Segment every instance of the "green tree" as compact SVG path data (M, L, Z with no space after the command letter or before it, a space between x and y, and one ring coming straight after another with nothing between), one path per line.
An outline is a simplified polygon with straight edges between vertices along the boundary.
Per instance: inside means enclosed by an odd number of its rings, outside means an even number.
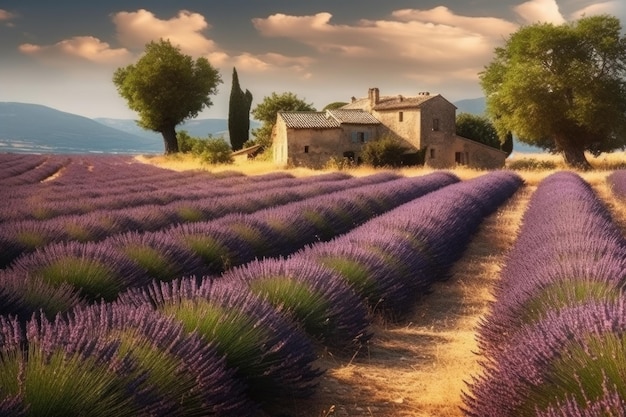
M456 118L456 134L463 137L476 141L495 148L500 149L500 140L497 132L494 126L489 119L483 116L474 115L469 113L460 113Z
M331 103L330 103L323 108L323 111L339 109L348 104L347 102L333 102Z
M167 40L162 39L158 42L151 42L146 45L145 54L134 64L115 70L113 81L120 95L127 100L128 106L139 114L138 125L145 129L161 133L164 140L165 154L171 154L179 151L175 128L179 124L188 119L196 117L205 106L209 108L212 104L210 96L217 92L217 85L222 82L219 72L213 68L206 58L199 58L195 61L189 56L182 54L179 48L174 46Z
M232 84L230 96L228 126L231 146L234 151L242 149L244 144L249 140L250 120L250 110L253 98L249 90L243 91L240 86L236 68L233 68Z
M409 148L405 146L396 138L389 136L384 136L378 139L368 142L363 146L361 157L364 163L376 167L398 167L402 165L404 154Z
M585 151L597 154L623 148L626 144L626 38L621 36L620 19L607 15L582 18L576 22L557 26L545 23L523 27L509 37L504 47L496 48L495 57L480 75L480 81L487 99L487 110L501 138L511 132L526 143L539 146L552 152L561 152L568 166L586 169L591 167L585 156Z
M268 97L264 97L263 101L252 110L252 115L263 124L257 129L253 129L253 133L256 138L256 143L262 145L267 148L271 146L272 142L271 134L276 121L277 114L281 111L314 111L316 110L311 103L310 105L293 93L289 92L283 93L279 95L274 92Z
M507 158L513 151L514 145L513 136L511 132L507 132L507 133L504 140L501 144L500 149L507 154Z

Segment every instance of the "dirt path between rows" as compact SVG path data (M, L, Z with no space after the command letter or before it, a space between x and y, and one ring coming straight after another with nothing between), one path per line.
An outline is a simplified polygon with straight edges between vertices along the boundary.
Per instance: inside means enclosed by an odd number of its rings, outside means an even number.
M461 394L466 387L465 381L480 371L474 331L480 318L487 310L498 275L506 253L512 245L524 211L535 187L525 185L498 211L486 219L462 258L454 267L451 278L432 287L432 293L417 301L415 310L409 319L399 323L375 323L372 329L374 334L367 351L355 358L324 355L319 361L319 366L327 370L314 397L304 401L297 401L271 415L285 417L401 417L463 416Z

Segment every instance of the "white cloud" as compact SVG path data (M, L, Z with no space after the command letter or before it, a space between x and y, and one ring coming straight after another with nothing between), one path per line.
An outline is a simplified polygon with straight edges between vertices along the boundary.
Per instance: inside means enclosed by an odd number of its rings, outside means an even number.
M6 10L2 9L0 9L0 21L8 21L13 19L17 16L16 15Z
M15 25L12 21L17 18L17 15L6 10L2 9L0 9L0 22L4 22L4 25L8 27L14 27Z
M556 0L531 0L514 7L514 11L524 20L524 23L531 24L542 22L557 24L562 24L566 21L559 10Z
M610 14L615 15L619 17L624 18L624 11L623 0L618 1L611 1L596 3L590 5L574 13L571 17L572 19L577 20L585 16L589 16L601 14Z
M182 52L194 56L205 56L218 50L215 42L205 36L202 32L210 28L203 15L185 10L181 10L176 17L165 20L157 18L153 13L144 9L134 12L118 12L113 15L113 21L116 26L117 36L120 43L131 50L143 50L148 42L162 39L169 39L172 44L180 47Z
M299 57L291 57L276 53L270 53L254 55L247 52L233 58L232 62L240 71L252 73L267 72L283 72L287 75L298 77L302 79L308 79L312 77L309 68L314 61L312 58L303 56Z
M70 39L61 41L55 44L44 46L27 43L19 46L19 50L23 53L48 59L58 58L62 60L68 57L73 57L96 63L117 65L128 61L131 55L127 49L124 48L112 49L109 44L91 36L78 36Z
M479 73L491 58L494 47L499 45L509 34L517 29L517 25L502 19L483 17L468 17L456 15L446 7L437 7L429 10L407 9L394 11L388 19L358 21L355 25L333 24L331 13L320 13L309 16L291 16L283 14L275 14L268 17L253 19L253 24L261 35L268 37L280 37L292 39L306 45L319 54L318 61L335 64L346 71L367 71L374 77L379 78L391 73L400 74L405 78L442 81L452 76L477 81Z
M519 28L516 24L499 18L489 17L469 17L456 15L451 10L444 6L439 6L429 10L404 9L392 12L392 16L401 21L428 21L446 25L453 27L461 27L465 30L494 38L500 38L509 34Z

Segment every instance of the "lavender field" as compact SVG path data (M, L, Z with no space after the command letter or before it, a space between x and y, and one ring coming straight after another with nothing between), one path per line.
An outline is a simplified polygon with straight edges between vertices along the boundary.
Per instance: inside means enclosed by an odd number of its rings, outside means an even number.
M372 322L402 323L436 283L446 281L483 223L526 186L521 176L512 171L485 172L463 181L452 171L437 171L408 177L388 170L357 177L341 171L297 178L286 171L247 176L237 172L169 171L122 156L0 154L0 412L4 416L96 415L101 416L270 416L285 404L319 395L319 384L326 370L317 366L322 353L349 359L366 353L374 333ZM540 183L532 196L512 250L507 255L490 312L483 319L476 333L485 372L468 376L462 413L469 416L532 415L618 415L626 406L623 283L626 272L626 243L622 232L592 188L575 172L556 172ZM606 180L617 197L626 182L617 170Z

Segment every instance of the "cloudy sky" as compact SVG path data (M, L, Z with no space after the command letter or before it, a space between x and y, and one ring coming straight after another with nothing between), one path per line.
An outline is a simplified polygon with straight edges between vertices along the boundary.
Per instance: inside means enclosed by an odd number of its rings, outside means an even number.
M237 68L242 88L251 90L254 97L253 107L273 92L292 92L318 108L335 101L349 101L352 96L364 97L369 87L379 87L382 95L412 95L422 91L441 94L452 101L482 96L477 75L491 59L495 48L522 25L545 21L558 24L594 14L607 13L617 16L626 25L624 0L593 1L589 0L389 0L297 2L292 0L184 0L177 2L161 0L109 0L105 2L68 0L0 0L0 100L43 104L60 110L91 117L137 118L116 91L111 79L115 69L136 62L148 41L168 38L186 54L196 57L204 56L220 71L223 81L213 99L214 105L200 114L202 118L227 118L233 66Z

